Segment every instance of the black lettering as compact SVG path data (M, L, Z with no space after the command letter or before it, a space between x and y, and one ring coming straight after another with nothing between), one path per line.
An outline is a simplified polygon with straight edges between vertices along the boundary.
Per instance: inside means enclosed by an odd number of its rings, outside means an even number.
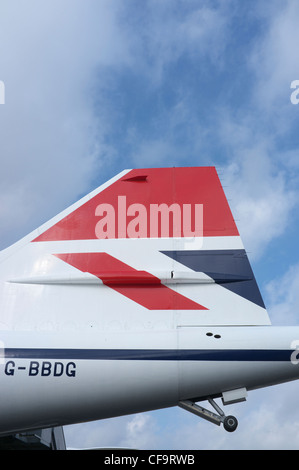
M51 374L51 370L52 364L50 362L44 361L42 364L41 375L44 376L49 376Z
M38 375L39 369L39 363L35 361L31 361L30 363L29 370L29 376L34 376Z
M61 376L63 373L64 369L64 365L60 362L55 362L54 367L53 375L57 377Z
M67 364L66 369L66 375L70 377L75 377L76 373L75 371L76 367L76 364L73 362L71 362Z
M5 366L5 374L8 375L14 375L14 369L15 365L14 361L8 361Z
M35 361L30 361L28 369L28 376L39 376L47 377L52 375L55 377L60 377L64 374L69 377L76 377L76 365L73 361L66 364L66 365L58 361L53 363L49 361L41 361L43 362ZM16 367L15 361L10 360L5 365L4 373L9 376L15 376L15 370L25 370L28 368L23 366Z

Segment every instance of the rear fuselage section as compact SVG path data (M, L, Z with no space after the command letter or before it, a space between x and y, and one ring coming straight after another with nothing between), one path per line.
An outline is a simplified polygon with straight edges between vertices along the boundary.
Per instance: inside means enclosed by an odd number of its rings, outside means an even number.
M1 343L0 384L1 390L0 417L0 434L7 434L27 429L55 426L100 419L174 406L182 400L193 399L199 400L219 396L226 391L242 388L250 390L299 378L299 350L297 355L299 344L299 327L214 327L187 327L164 331L106 331L50 333L46 332L1 332Z

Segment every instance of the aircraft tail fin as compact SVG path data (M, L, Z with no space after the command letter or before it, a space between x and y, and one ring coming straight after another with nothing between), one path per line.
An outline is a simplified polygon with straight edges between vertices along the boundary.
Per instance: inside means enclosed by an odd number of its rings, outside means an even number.
M52 327L72 322L78 325L97 325L101 327L134 328L140 327L163 328L183 326L220 325L264 325L270 322L267 312L220 181L214 167L158 168L126 170L32 233L2 257L2 272L6 273L4 289L9 289L14 299L13 306L19 323L26 321L32 324L42 321ZM25 308L22 302L25 294L28 301Z

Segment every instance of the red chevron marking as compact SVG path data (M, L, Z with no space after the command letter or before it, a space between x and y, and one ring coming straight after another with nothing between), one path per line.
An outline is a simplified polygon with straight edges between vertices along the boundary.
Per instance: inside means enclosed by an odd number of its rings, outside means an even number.
M58 258L83 272L87 272L101 279L104 284L135 302L150 310L207 310L205 307L195 302L162 284L160 279L145 271L139 271L106 253L70 253L66 254L55 254Z

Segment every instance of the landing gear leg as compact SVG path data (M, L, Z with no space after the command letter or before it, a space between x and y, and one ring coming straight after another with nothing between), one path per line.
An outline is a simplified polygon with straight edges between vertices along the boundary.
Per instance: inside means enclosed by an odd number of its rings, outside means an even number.
M180 401L178 405L182 408L203 418L219 426L222 423L225 430L229 432L234 432L238 425L237 419L233 416L226 416L222 410L213 399L210 398L208 401L215 410L217 414L204 408L189 400Z

